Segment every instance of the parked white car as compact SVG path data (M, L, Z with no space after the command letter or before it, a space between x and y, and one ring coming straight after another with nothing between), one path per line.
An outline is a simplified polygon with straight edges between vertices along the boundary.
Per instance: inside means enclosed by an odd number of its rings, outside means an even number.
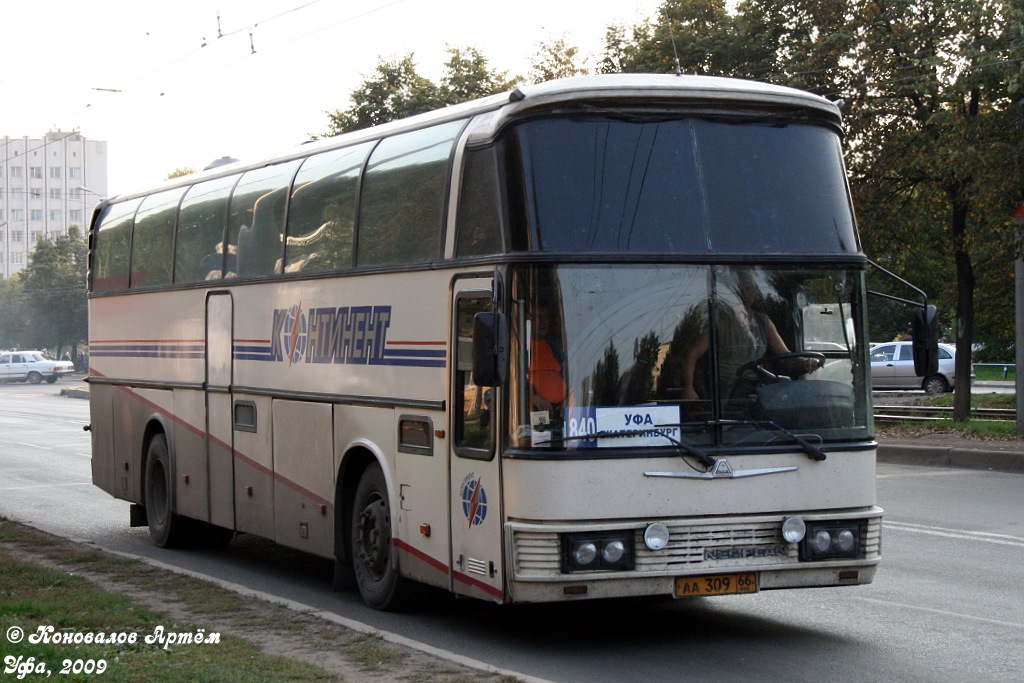
M914 367L912 341L877 344L870 349L872 389L921 389L931 395L952 391L954 387L955 363L955 347L944 344L938 344L938 373L924 377L916 376Z
M26 381L36 385L44 380L50 383L56 382L58 378L74 373L74 365L69 361L56 361L48 358L40 351L14 351L0 353L0 381L7 382L19 382Z

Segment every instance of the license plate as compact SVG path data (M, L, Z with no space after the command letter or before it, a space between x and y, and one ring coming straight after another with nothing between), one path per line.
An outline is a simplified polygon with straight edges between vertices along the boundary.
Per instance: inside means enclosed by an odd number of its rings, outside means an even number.
M753 593L758 592L758 573L751 572L749 573L727 574L700 576L677 577L675 581L675 597L705 596Z

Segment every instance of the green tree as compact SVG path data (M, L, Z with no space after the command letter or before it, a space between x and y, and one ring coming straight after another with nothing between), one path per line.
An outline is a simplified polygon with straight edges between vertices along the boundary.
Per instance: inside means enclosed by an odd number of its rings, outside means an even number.
M413 54L409 53L402 58L391 61L380 59L371 77L367 78L350 95L352 105L347 109L328 112L329 124L328 135L336 135L366 128L431 110L443 105L438 87L428 79L419 75L416 69Z
M22 348L26 344L25 325L22 287L21 283L22 275L18 273L8 279L0 280L0 349Z
M26 346L54 349L58 356L66 350L77 351L77 345L85 341L88 335L86 286L87 242L77 226L71 226L67 235L40 239L19 279L21 285L23 305L22 310Z
M351 106L347 109L328 112L329 124L327 135L336 135L365 128L503 91L512 88L506 72L493 71L489 66L487 59L475 48L449 48L449 59L440 83L436 84L418 73L412 52L394 61L380 60L372 75L350 94Z
M1004 0L858 0L852 4L859 46L852 56L862 77L850 115L853 149L851 168L865 242L887 256L889 269L899 272L902 264L924 264L924 283L941 282L942 263L951 253L956 306L953 328L958 349L956 379L959 386L969 386L978 266L1007 255L1012 205L1021 185L1019 157L1022 144L1018 112L1009 92L1009 65L1016 63L1007 25L1009 4ZM970 392L957 392L954 402L954 418L965 419L970 411ZM893 232L904 236L902 244L890 238Z
M553 41L542 41L530 61L531 66L529 75L531 80L536 83L544 82L556 79L581 75L585 75L588 71L581 62L578 48L567 43L563 36Z
M704 75L735 75L736 51L738 47L734 38L735 28L733 16L726 11L725 0L666 0L660 8L658 16L647 22L633 27L629 41L625 37L625 28L612 26L606 31L604 55L600 62L601 72L650 73L673 73L678 68L681 73Z
M441 101L446 105L456 104L510 90L514 87L514 81L509 78L507 72L500 72L491 69L486 58L475 47L456 48L448 47L449 56L439 89Z

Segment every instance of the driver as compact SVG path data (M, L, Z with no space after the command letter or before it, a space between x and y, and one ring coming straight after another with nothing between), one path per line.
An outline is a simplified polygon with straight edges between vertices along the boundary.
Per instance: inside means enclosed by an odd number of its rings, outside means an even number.
M717 359L722 397L726 399L742 398L749 388L749 383L742 380L741 371L750 364L768 355L791 353L774 324L765 312L755 307L761 296L756 281L749 271L737 268L731 272L731 281L716 306L717 318L716 338L718 349ZM701 334L682 357L682 398L691 400L700 398L694 387L694 377L697 361L706 354L710 346L709 328L705 321ZM794 358L787 362L787 371L797 374L806 374L820 367L819 361L811 358Z

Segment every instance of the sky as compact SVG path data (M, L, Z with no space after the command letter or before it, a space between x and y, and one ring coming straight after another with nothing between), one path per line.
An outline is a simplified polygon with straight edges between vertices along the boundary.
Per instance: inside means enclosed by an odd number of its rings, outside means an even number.
M371 75L380 58L391 60L412 52L420 74L436 81L441 77L448 47L475 47L488 59L490 68L525 77L540 43L563 38L596 64L608 24L630 25L654 17L662 0L518 0L500 3L477 0L182 0L150 2L135 0L51 0L47 2L4 2L0 59L0 136L39 138L50 130L73 131L108 144L108 196L160 184L175 168L201 168L224 155L251 162L287 150L328 129L327 111L349 107L349 94Z

